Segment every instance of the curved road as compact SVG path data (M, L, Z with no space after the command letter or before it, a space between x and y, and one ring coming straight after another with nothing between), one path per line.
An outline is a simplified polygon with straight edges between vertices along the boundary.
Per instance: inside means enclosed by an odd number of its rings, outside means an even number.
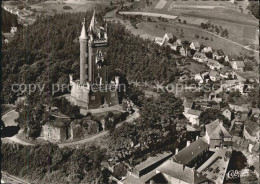
M77 141L73 142L63 143L58 144L59 147L72 146L83 144L93 141L96 139L106 135L110 132L106 130L107 131L103 131L93 136ZM129 117L124 121L116 125L116 127L122 126L121 125L125 122L130 123L132 122L140 116L139 111L140 110L136 107L133 108L135 112Z
M78 141L73 142L63 143L58 144L59 147L71 146L83 144L93 141L98 138L106 135L110 132L106 130L107 131L103 131L97 134ZM30 144L30 146L34 145L34 144L27 142L24 141L20 139L15 135L16 136L4 138L1 138L3 142L7 142L11 141L22 145L29 146ZM125 122L131 123L132 122L139 117L139 109L136 107L133 108L135 112L129 117L124 121L116 125L116 127L118 127L120 126ZM5 120L4 122L11 119L12 120L11 122L12 124L16 122L13 120L17 118L13 118L15 114L16 116L17 114L17 112L16 111L12 111L8 113L8 117L6 114L4 121Z
M203 29L195 28L196 27L180 24L179 25L183 27L187 27L192 28L197 30L206 32L211 34L221 39L225 40L229 42L237 45L244 48L244 49L252 51L256 53L259 53L259 51L254 49L249 48L249 47L238 43L226 38L224 38L216 34L209 31ZM165 14L162 14L153 13L143 12L119 12L119 14L137 15L152 16L160 17L161 16ZM234 21L227 19L221 19L223 20L234 23L236 23L236 21ZM201 17L205 18L207 17L194 15L197 17ZM247 23L243 22L238 22L239 24L243 23L243 25ZM256 24L254 21L253 23L254 27ZM185 15L184 13L183 15Z

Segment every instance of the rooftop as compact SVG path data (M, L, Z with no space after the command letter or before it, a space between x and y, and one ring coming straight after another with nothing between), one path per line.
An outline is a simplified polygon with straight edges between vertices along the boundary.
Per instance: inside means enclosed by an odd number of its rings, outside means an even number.
M204 151L208 149L209 145L207 143L203 138L200 138L198 139L192 143L187 147L186 147L181 150L175 155L173 157L174 160L179 163L185 165L192 161L194 159Z
M196 171L191 168L184 166L171 160L168 160L156 169L158 171L174 178L178 179L187 183L197 183L205 181L207 181L207 178L203 176Z
M203 111L191 109L189 109L187 113L190 114L198 116L200 116Z
M245 66L245 65L243 61L233 61L233 63L236 63L237 67L240 68L244 68Z
M150 157L143 162L135 166L136 169L139 170L139 171L144 169L156 163L157 162L158 162L172 155L174 155L170 152L164 152L164 153L156 155L157 156Z
M219 74L217 71L211 70L209 74L209 75L213 77L217 77Z
M229 132L223 127L223 123L218 119L216 119L216 120L206 125L206 130L210 138L213 138L218 139L223 137L221 136L226 137L230 138L231 136Z

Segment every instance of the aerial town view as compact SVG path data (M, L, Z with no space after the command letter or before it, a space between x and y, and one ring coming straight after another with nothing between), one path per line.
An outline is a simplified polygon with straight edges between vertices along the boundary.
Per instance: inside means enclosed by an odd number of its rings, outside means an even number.
M259 1L247 0L17 0L2 0L1 5L1 122L0 126L1 138L1 183L21 184L259 184L259 140L260 134L259 67Z

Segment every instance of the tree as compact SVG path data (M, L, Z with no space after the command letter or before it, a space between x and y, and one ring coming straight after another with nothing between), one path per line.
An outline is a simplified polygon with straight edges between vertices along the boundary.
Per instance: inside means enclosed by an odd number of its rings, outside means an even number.
M259 19L259 1L249 1L248 7L247 8L252 14L253 15L258 19Z
M229 34L227 29L226 28L221 32L221 36L224 37L228 37L228 33Z
M120 179L127 174L127 168L124 164L120 163L114 166L114 170L113 174L116 178Z
M224 116L222 115L221 111L220 111L216 109L208 108L210 109L207 109L203 112L201 114L199 118L200 122L200 124L207 124L217 119L221 120L222 122L223 120L223 125L224 125L229 128L230 124L229 120Z

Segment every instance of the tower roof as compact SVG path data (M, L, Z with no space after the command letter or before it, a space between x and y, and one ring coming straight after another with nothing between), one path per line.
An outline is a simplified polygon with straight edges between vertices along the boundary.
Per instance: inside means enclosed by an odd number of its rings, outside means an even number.
M92 18L90 23L89 30L90 32L94 30L96 21L95 18L96 20L95 15L95 10L94 10Z
M82 39L87 39L87 35L85 25L85 17L82 23L82 27L81 34L79 38Z

